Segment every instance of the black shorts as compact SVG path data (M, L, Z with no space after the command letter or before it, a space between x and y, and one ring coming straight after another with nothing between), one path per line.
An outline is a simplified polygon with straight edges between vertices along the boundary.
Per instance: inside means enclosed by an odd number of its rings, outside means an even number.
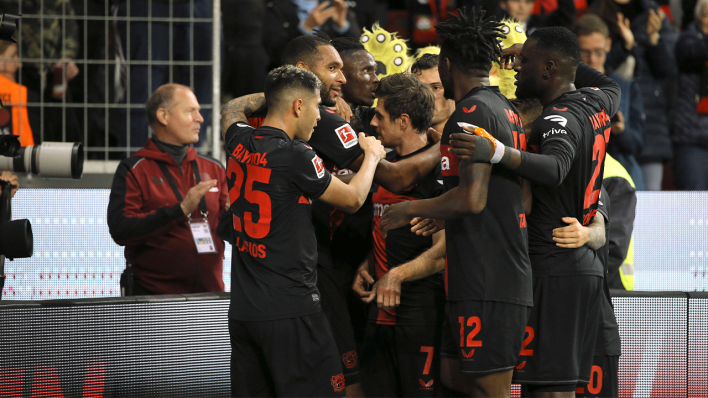
M231 360L232 397L278 396L305 397L345 397L345 383L335 343L327 320L323 312L300 317L268 321L248 322L229 320L229 331L232 350Z
M600 302L603 298L602 294L602 278L596 276L578 275L577 276L533 277L534 303L513 379L514 383L540 385L573 385L589 382L600 315Z
M441 356L458 358L460 370L465 374L480 376L507 371L513 369L517 361L529 314L530 308L526 306L494 301L448 301L446 305L446 317L443 329Z
M336 281L332 268L318 266L317 271L317 287L321 298L320 302L324 313L329 321L334 339L339 352L339 356L347 385L352 385L360 382L359 365L355 336L348 310L348 304L345 296Z
M589 383L577 385L576 392L576 398L613 398L619 396L618 385L618 366L619 356L595 356L593 360L593 364Z
M371 323L367 324L364 340L360 349L362 361L361 378L365 397L435 397L440 385L439 375L440 371L439 352L441 333L441 322L437 324L417 325L382 325Z

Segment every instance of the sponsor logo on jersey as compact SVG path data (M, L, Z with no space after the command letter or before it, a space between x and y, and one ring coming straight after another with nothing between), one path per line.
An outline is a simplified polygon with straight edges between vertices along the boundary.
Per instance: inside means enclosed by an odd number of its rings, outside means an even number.
M420 390L432 390L432 387L434 383L434 379L432 379L426 383L427 382L424 382L422 378L418 380L421 386Z
M523 369L525 367L526 363L526 361L524 361L522 362L517 365L516 364L516 369L519 370Z
M312 158L312 162L316 172L318 178L320 178L324 177L325 173L325 169L323 161L319 158L320 157L316 155Z
M254 127L250 125L245 123L238 122L235 124L239 127L244 128L252 128Z
M351 369L356 367L358 362L357 354L355 350L344 353L342 356L342 361L344 365L347 369Z
M468 352L464 352L466 351L463 349L461 349L462 354L466 361L467 360L474 360L472 359L471 359L474 354L475 349L472 349Z
M554 110L559 111L567 111L568 108L567 107L563 108L559 108L553 107Z
M557 129L553 128L547 132L543 134L543 138L545 138L551 135L558 134L567 134L566 130L562 129Z
M470 108L469 109L463 106L463 108L462 108L464 113L471 113L475 111L476 109L476 105L474 105Z
M339 374L331 377L331 384L335 392L340 392L344 390L345 388L345 380L342 372Z
M548 120L559 124L564 127L566 127L567 121L568 120L564 117L559 115L551 115L544 117L544 120Z
M450 145L441 145L441 171L444 176L458 176L459 160L455 154L448 151L453 147Z
M334 130L336 133L339 139L342 143L345 148L350 148L358 143L358 139L356 134L352 127L348 123Z

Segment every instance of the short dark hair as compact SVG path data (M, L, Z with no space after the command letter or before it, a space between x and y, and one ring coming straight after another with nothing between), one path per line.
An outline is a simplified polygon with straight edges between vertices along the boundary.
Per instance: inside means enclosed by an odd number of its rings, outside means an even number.
M578 38L568 28L557 26L536 29L528 38L536 40L536 49L543 51L549 51L568 59L571 63L571 65L577 67L581 59L581 49Z
M594 33L599 33L606 38L610 37L609 36L609 30L608 26L598 15L592 14L586 14L575 21L573 32L577 37L586 36L590 35Z
M420 73L423 71L432 69L438 67L439 63L439 54L431 54L427 53L429 54L424 54L420 57L412 64L411 69L411 73L415 74Z
M296 37L288 43L283 51L281 58L283 65L295 65L301 61L310 66L314 65L319 58L320 54L319 48L322 46L331 46L330 40L324 38L320 36L305 35Z
M165 84L157 88L154 93L150 96L145 105L147 121L149 126L153 126L158 122L156 113L161 107L170 110L176 90L182 88L192 91L189 87L180 84L172 83L168 84Z
M412 127L416 129L421 134L426 132L431 124L435 107L435 99L431 90L411 74L407 73L399 73L383 77L378 85L375 93L377 98L384 98L384 108L392 120L400 118L403 113L408 114L410 118Z
M366 51L366 49L360 41L354 38L350 37L337 37L331 41L331 45L335 48L342 58L355 52L362 51Z
M485 11L481 10L477 12L474 8L468 13L465 7L459 10L459 16L449 13L450 19L441 22L435 27L441 42L441 55L447 58L464 73L471 74L476 71L483 75L488 74L494 61L498 62L503 54L500 40L506 37L502 32L503 24L492 17L484 20Z
M291 65L284 65L269 72L265 80L264 93L268 109L277 109L281 105L282 101L290 101L292 94L296 94L301 91L310 92L314 97L316 90L322 89L322 83L313 73L303 68L296 67Z

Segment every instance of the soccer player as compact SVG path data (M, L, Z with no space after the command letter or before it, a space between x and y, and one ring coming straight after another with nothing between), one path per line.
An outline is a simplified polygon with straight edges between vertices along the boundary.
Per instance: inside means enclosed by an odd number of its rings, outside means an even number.
M231 371L233 396L345 396L345 382L338 352L329 324L321 309L319 292L316 286L316 244L310 209L311 200L316 198L348 212L355 212L364 201L370 188L376 164L386 156L383 147L374 138L359 136L359 145L365 156L360 170L348 185L330 176L322 161L305 141L309 140L318 121L321 83L315 75L301 68L283 66L270 72L266 78L265 95L268 111L262 125L257 130L247 124L244 112L234 115L235 122L224 135L228 155L227 179L231 204L234 253L232 260L232 293L229 314L229 328L232 348Z
M551 27L536 30L523 45L517 44L504 51L511 56L518 57L512 68L517 71L517 98L539 98L544 109L529 137L529 146L541 154L522 152L479 136L457 137L455 142L459 147L451 151L463 159L478 158L482 161L490 161L489 150L493 147L505 168L533 182L534 209L529 218L529 248L534 280L534 304L514 380L525 385L531 396L573 397L576 384L589 382L596 335L600 318L603 270L602 263L588 245L572 249L557 246L552 238L554 229L564 226L563 217L573 217L585 227L595 218L603 173L605 148L611 129L610 119L617 110L620 94L619 86L609 78L580 61L580 47L577 37L565 28ZM484 154L476 153L482 147Z
M351 107L352 115L350 123L356 131L363 132L369 136L375 136L376 130L369 124L374 115L373 105L375 98L375 91L379 81L377 74L377 64L373 56L365 48L359 40L349 37L334 38L331 43L340 55L343 62L342 72L347 82L342 87L342 99Z
M362 383L366 396L383 397L434 397L439 389L439 353L441 325L444 314L444 287L441 272L444 267L444 233L440 232L431 237L419 236L411 232L408 225L392 231L384 239L380 226L381 215L388 206L399 202L431 198L443 194L442 177L439 167L415 185L400 192L393 193L382 187L376 187L373 195L374 209L374 248L369 259L362 264L353 288L367 303L377 299L377 305L371 305L364 340L360 350L362 362ZM427 132L434 113L434 96L429 89L410 74L399 73L384 77L379 84L376 93L378 99L375 116L371 122L384 146L395 149L386 156L391 163L414 155L428 148ZM366 291L364 283L373 281L369 274L369 267L374 268L377 281L371 292Z
M318 36L301 36L292 40L284 49L282 59L286 64L301 67L314 73L322 82L320 113L321 117L308 143L331 169L331 164L342 170L346 168L358 171L365 156L359 146L356 132L345 120L328 107L336 106L336 98L341 95L342 87L347 82L342 73L343 63L341 57L328 40ZM328 212L313 211L318 248L318 288L322 297L323 309L332 327L347 382L347 393L350 397L359 394L357 387L359 377L355 338L344 295L336 282L330 250L331 221ZM393 163L382 160L377 167L375 177L376 183L394 192L398 192L415 183L436 167L441 156L437 145L410 158ZM267 110L262 92L234 99L222 108L222 132L226 132L242 113L248 115L251 126L258 127L263 121Z
M447 252L446 281L447 288L446 321L441 350L441 377L444 385L467 395L481 397L509 397L512 373L522 345L529 309L532 304L531 268L528 257L526 224L520 179L502 167L460 160L450 151L452 133L464 133L458 122L469 123L484 129L506 145L523 149L525 142L524 131L514 107L499 91L498 87L490 87L488 76L493 61L503 54L498 40L502 35L500 22L493 19L483 19L484 12L468 13L463 9L459 15L439 24L437 30L441 43L439 73L446 97L456 101L456 109L446 124L441 141L441 166L445 193L437 198L404 202L390 206L380 222L385 231L404 226L414 217L445 219Z
M442 132L447 121L455 110L455 101L452 99L445 98L443 88L438 70L439 56L435 54L423 54L419 59L415 61L411 67L411 73L419 80L431 89L435 97L435 111L432 122L431 127L438 132Z

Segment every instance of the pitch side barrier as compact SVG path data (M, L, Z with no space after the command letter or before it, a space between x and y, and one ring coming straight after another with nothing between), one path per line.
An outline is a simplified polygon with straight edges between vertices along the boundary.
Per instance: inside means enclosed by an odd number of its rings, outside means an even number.
M230 390L229 366L230 348L227 320L230 293L30 301L0 301L0 396L107 397L228 397ZM708 293L612 291L621 335L623 354L620 360L620 397L708 397L705 383L708 373ZM514 395L518 397L518 386L513 387Z

